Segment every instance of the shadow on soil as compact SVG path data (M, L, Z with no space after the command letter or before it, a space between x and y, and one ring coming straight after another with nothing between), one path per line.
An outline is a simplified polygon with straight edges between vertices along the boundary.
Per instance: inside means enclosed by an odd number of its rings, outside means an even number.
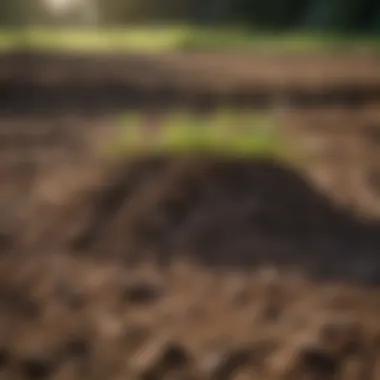
M248 270L261 265L269 265L301 268L309 275L319 278L376 285L380 283L380 263L378 252L380 245L380 225L378 221L365 220L348 210L339 207L315 189L296 172L270 159L255 160L237 159L152 157L138 159L118 166L104 178L104 188L91 192L65 223L78 219L80 215L88 215L76 232L65 238L65 244L77 254L98 254L103 258L121 258L129 264L152 257L164 266L178 256L207 266L243 270ZM59 231L68 230L62 224Z

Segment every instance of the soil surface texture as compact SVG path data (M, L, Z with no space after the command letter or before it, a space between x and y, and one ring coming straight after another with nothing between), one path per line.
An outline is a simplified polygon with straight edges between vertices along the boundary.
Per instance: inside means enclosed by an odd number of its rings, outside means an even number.
M280 104L302 107L335 105L348 107L359 106L380 99L380 61L376 55L365 54L356 56L334 55L288 55L191 53L131 54L38 53L22 52L0 55L0 110L44 112L58 110L78 110L96 113L140 106L159 107L167 108L188 105L198 109L207 109L226 103L241 107L269 107Z
M82 57L49 55L1 56L0 66L0 379L105 380L204 380L380 380L380 253L380 122L379 103L376 97L354 103L315 103L313 107L284 103L275 111L281 133L295 156L289 161L192 155L137 156L132 158L104 156L104 144L116 136L117 118L111 111L127 104L136 93L129 83L146 79L144 86L153 86L155 76L167 81L184 80L190 87L198 84L219 92L218 81L228 77L238 88L256 88L258 81L277 94L291 85L314 94L323 89L349 85L367 89L380 83L378 64L375 58L309 57L256 58L239 56L183 55L178 54L136 57ZM136 103L140 110L161 94L158 90L146 103ZM166 110L157 99L155 107L164 116ZM185 88L186 100L198 97ZM94 99L87 98L95 88Z

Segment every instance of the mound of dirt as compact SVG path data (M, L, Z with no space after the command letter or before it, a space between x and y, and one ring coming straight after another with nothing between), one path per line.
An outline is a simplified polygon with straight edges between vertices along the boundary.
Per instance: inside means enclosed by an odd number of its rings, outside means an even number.
M239 159L207 157L167 157L159 156L134 159L115 166L100 181L103 185L94 187L72 202L71 211L66 210L65 218L55 224L49 221L50 234L52 229L56 228L55 236L59 236L69 250L94 255L97 251L100 257L121 258L129 263L136 262L152 257L164 266L178 257L205 265L241 269L248 269L269 264L302 268L312 275L377 284L380 280L380 261L376 250L380 247L380 224L376 221L363 219L349 210L339 206L326 196L317 190L297 171L270 159Z

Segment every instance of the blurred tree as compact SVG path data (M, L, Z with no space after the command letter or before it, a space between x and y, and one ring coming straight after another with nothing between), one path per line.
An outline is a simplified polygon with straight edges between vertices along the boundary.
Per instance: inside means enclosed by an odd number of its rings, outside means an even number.
M307 27L347 31L363 31L371 29L373 14L380 10L380 3L376 0L320 0L318 1L313 1L311 5L307 10L302 24Z
M368 31L377 32L380 28L380 0L227 0L65 0L70 6L66 11L58 15L48 5L49 0L0 0L0 26L18 26L34 24L47 24L53 21L62 23L66 25L75 24L92 25L98 22L105 25L122 25L126 23L180 21L201 23L208 25L219 23L245 24L270 30L285 30L297 28L310 28L314 29L363 32Z
M310 4L311 0L288 0L286 1L276 0L256 1L248 0L236 0L233 4L233 17L255 27L260 27L272 29L282 29L296 26Z
M380 2L377 0L289 0L285 1L281 0L267 0L264 2L248 0L236 0L234 3L234 10L233 14L236 19L241 19L250 25L272 29L285 29L301 27L316 29L323 29L343 31L365 31L371 29L371 25L375 22L373 15L380 11Z
M12 1L0 1L0 24L7 26L18 26L22 25L26 23L29 11L29 6L28 2L24 0L16 0Z
M373 14L371 22L371 31L374 32L380 32L380 5Z
M182 20L190 17L191 9L189 0L123 0L93 0L96 2L102 21L106 24L118 24L127 22L131 23L135 22L150 21L165 21Z
M47 21L49 18L49 13L45 6L41 0L4 0L0 2L0 26L25 26L39 23Z

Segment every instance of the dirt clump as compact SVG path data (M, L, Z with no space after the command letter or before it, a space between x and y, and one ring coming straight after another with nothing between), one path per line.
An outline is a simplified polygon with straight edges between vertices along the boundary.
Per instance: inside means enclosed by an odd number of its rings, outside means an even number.
M247 269L265 264L290 267L300 267L311 275L377 284L380 278L379 263L375 251L379 244L379 224L374 220L367 220L347 209L338 205L317 189L298 172L272 159L226 159L211 157L167 157L159 156L128 161L107 174L103 181L105 185L88 195L64 222L69 224L83 215L88 215L71 235L63 235L68 230L63 223L59 226L63 243L68 250L83 254L99 255L103 257L120 257L129 264L152 258L164 266L175 258L185 257L191 261L210 266Z

